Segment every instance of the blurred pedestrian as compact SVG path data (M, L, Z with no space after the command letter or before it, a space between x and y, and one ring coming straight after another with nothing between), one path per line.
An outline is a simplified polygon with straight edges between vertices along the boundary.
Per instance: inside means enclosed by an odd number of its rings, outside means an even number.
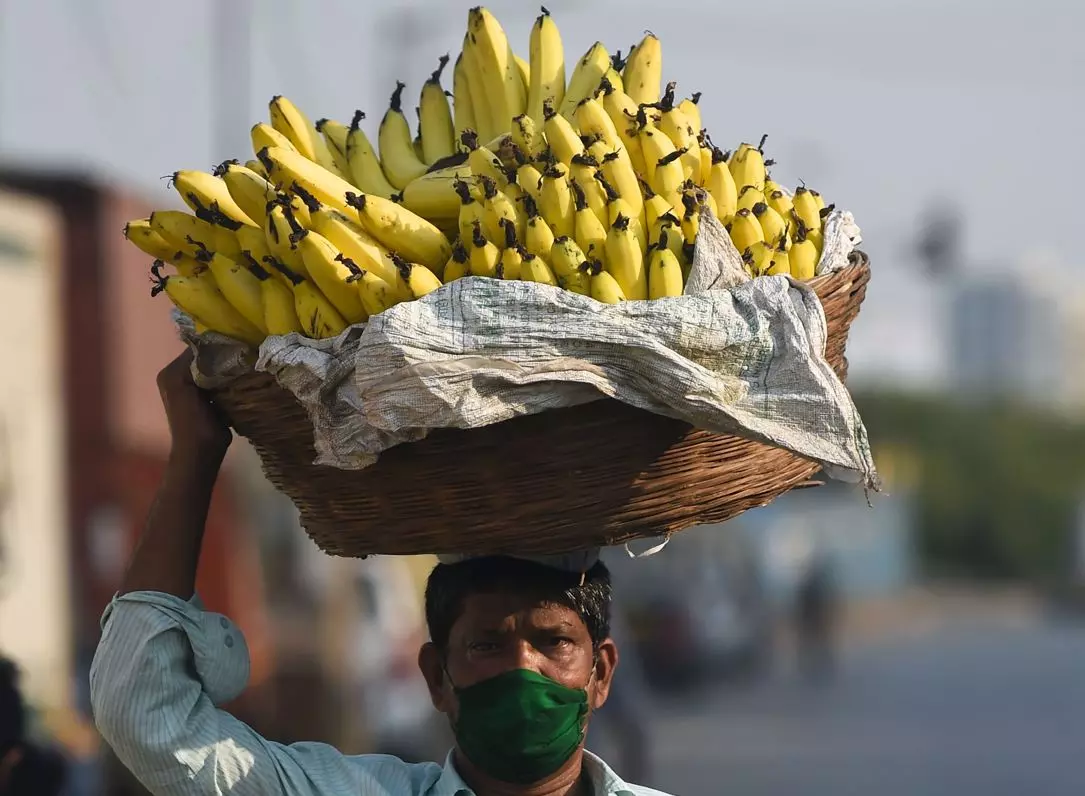
M798 660L801 671L811 680L822 681L831 678L835 667L834 650L837 601L833 569L827 555L817 553L811 559L797 589L795 617Z
M65 783L66 764L62 756L56 752L33 743L27 737L27 710L19 690L17 666L7 658L0 658L0 796L58 796Z

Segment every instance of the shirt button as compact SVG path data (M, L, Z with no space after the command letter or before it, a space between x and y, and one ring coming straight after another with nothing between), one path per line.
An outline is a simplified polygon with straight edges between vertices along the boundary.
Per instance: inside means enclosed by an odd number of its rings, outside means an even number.
M227 629L229 626L229 621L224 617L220 617L220 624L223 629Z
M226 647L231 649L234 645L234 640L232 635L226 635L224 642Z

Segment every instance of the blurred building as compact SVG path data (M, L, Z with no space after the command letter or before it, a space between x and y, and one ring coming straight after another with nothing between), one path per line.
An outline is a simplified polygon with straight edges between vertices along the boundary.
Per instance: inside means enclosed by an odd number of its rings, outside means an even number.
M979 275L964 275L953 287L946 330L950 352L950 387L968 400L1011 399L1050 409L1073 412L1085 409L1085 293L1071 281L1045 271L1042 279L1030 268L1026 270L989 271Z
M72 175L0 170L0 339L5 367L0 393L0 649L12 655L26 672L30 700L52 715L59 735L88 718L87 673L98 639L100 614L119 584L123 568L143 524L167 459L169 438L155 383L156 372L182 348L163 304L150 302L146 259L122 239L124 221L150 212L144 201L95 180ZM197 588L210 606L231 614L246 632L253 655L253 680L259 684L271 668L259 563L242 508L234 498L230 462L211 511Z

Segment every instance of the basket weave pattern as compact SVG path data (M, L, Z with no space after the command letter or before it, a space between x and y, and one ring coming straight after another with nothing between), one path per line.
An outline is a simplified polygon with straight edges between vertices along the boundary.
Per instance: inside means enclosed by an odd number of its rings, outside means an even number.
M304 529L327 554L357 557L374 554L483 553L551 554L673 533L694 525L724 521L770 500L810 479L819 466L781 449L729 435L715 434L608 399L520 418L478 429L438 429L422 440L388 449L369 469L350 471L315 465L311 423L303 407L268 374L255 373L235 381L213 395L238 433L252 441L270 481L295 501ZM845 347L850 325L858 313L870 275L866 257L856 251L848 268L814 281L828 321L827 359L842 379L847 375Z

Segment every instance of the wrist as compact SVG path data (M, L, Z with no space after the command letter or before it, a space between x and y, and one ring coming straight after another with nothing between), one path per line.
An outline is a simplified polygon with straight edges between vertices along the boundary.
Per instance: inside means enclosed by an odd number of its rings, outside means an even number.
M188 440L174 440L171 447L168 463L171 470L179 470L187 472L212 475L217 473L221 466L227 450L226 446L199 442Z

